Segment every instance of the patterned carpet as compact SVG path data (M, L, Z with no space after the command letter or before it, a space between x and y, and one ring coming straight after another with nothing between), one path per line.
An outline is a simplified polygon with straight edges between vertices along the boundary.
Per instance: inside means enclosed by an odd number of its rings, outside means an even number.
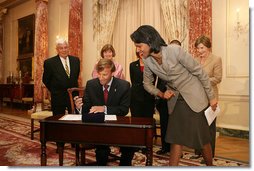
M30 120L22 118L0 114L0 155L0 166L40 166L40 151L39 133L35 134L35 139L30 141ZM214 157L214 165L219 166L232 166L249 167L250 164L219 157ZM55 147L54 143L47 143L47 165L52 166L58 166L58 155L55 151L56 147ZM184 155L180 162L180 166L204 166L206 165L200 164L201 158L195 160L190 158L194 154L191 152L184 151ZM75 154L73 149L67 144L64 151L64 166L75 166ZM165 155L157 155L154 152L153 161L153 166L167 166L169 159L169 154ZM133 166L145 166L146 156L139 152L136 152L133 161ZM87 162L89 163L95 161L95 157L94 150L90 150L86 152ZM112 147L112 152L119 155L118 147ZM118 161L108 163L109 166L118 166ZM156 151L159 149L159 146L154 146L153 150Z

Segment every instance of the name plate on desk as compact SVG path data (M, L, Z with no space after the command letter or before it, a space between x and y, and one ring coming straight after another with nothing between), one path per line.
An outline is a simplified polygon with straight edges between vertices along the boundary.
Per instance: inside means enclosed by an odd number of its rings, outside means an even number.
M117 119L116 115L105 115L105 121L116 121Z

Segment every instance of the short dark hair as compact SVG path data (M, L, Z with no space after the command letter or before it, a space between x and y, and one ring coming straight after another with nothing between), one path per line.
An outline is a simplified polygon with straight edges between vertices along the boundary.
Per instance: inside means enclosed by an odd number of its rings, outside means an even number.
M206 36L204 35L202 35L196 39L195 44L196 49L197 47L200 43L201 43L208 48L211 48L211 43L210 39Z
M154 52L155 53L159 53L161 49L161 46L167 46L167 45L163 39L155 28L149 25L142 25L135 31L130 35L131 38L134 43L143 43L147 44L150 48L150 53Z
M106 68L110 68L111 70L111 72L115 72L116 69L113 61L109 59L103 58L101 59L100 59L96 66L96 68L97 72L101 72L102 71Z
M173 39L175 40L171 40L169 44L176 44L180 46L181 46L181 42L179 40Z
M112 52L112 56L115 57L116 53L115 55L115 50L111 44L107 44L103 46L100 53L101 57L104 58L103 53L106 51L111 50Z

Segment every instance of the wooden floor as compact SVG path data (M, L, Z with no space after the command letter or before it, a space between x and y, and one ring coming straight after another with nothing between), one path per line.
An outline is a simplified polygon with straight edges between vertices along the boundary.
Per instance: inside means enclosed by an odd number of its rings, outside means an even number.
M234 137L225 136L219 135L216 140L216 143L215 156L231 159L235 159L236 160L245 162L249 163L250 154L249 141L248 139L245 139ZM156 141L155 139L155 144L161 145L159 137ZM185 147L184 148L185 150L189 151L193 151L195 150Z
M222 136L220 134L216 140L216 149L215 156L216 156L233 159L246 162L249 162L250 157L250 153L249 140L247 139L243 139L234 137ZM27 110L23 109L24 110L18 109L16 108L18 107L13 108L7 107L0 107L0 112L2 113L19 116L25 118L30 118L30 115L27 114ZM160 145L160 138L158 138L155 140L155 144ZM190 150L192 149L188 149L186 150Z

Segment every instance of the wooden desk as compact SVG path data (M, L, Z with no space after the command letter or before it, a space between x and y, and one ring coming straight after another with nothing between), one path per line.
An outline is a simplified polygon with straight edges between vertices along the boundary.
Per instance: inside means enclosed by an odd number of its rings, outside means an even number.
M116 121L107 121L104 123L84 123L81 121L67 121L57 120L64 115L56 115L58 116L53 116L40 121L40 126L41 156L41 165L45 167L47 163L46 146L46 142L49 141L70 143L85 144L107 145L120 146L136 147L147 148L147 158L146 165L152 166L153 156L153 119L145 118L122 117L118 116ZM59 165L63 166L63 147L60 147L59 158Z
M0 84L0 106L2 103L4 98L8 99L8 103L9 101L11 104L15 102L22 103L22 98L26 97L30 97L33 98L34 92L34 84L29 84L24 83L20 84Z

